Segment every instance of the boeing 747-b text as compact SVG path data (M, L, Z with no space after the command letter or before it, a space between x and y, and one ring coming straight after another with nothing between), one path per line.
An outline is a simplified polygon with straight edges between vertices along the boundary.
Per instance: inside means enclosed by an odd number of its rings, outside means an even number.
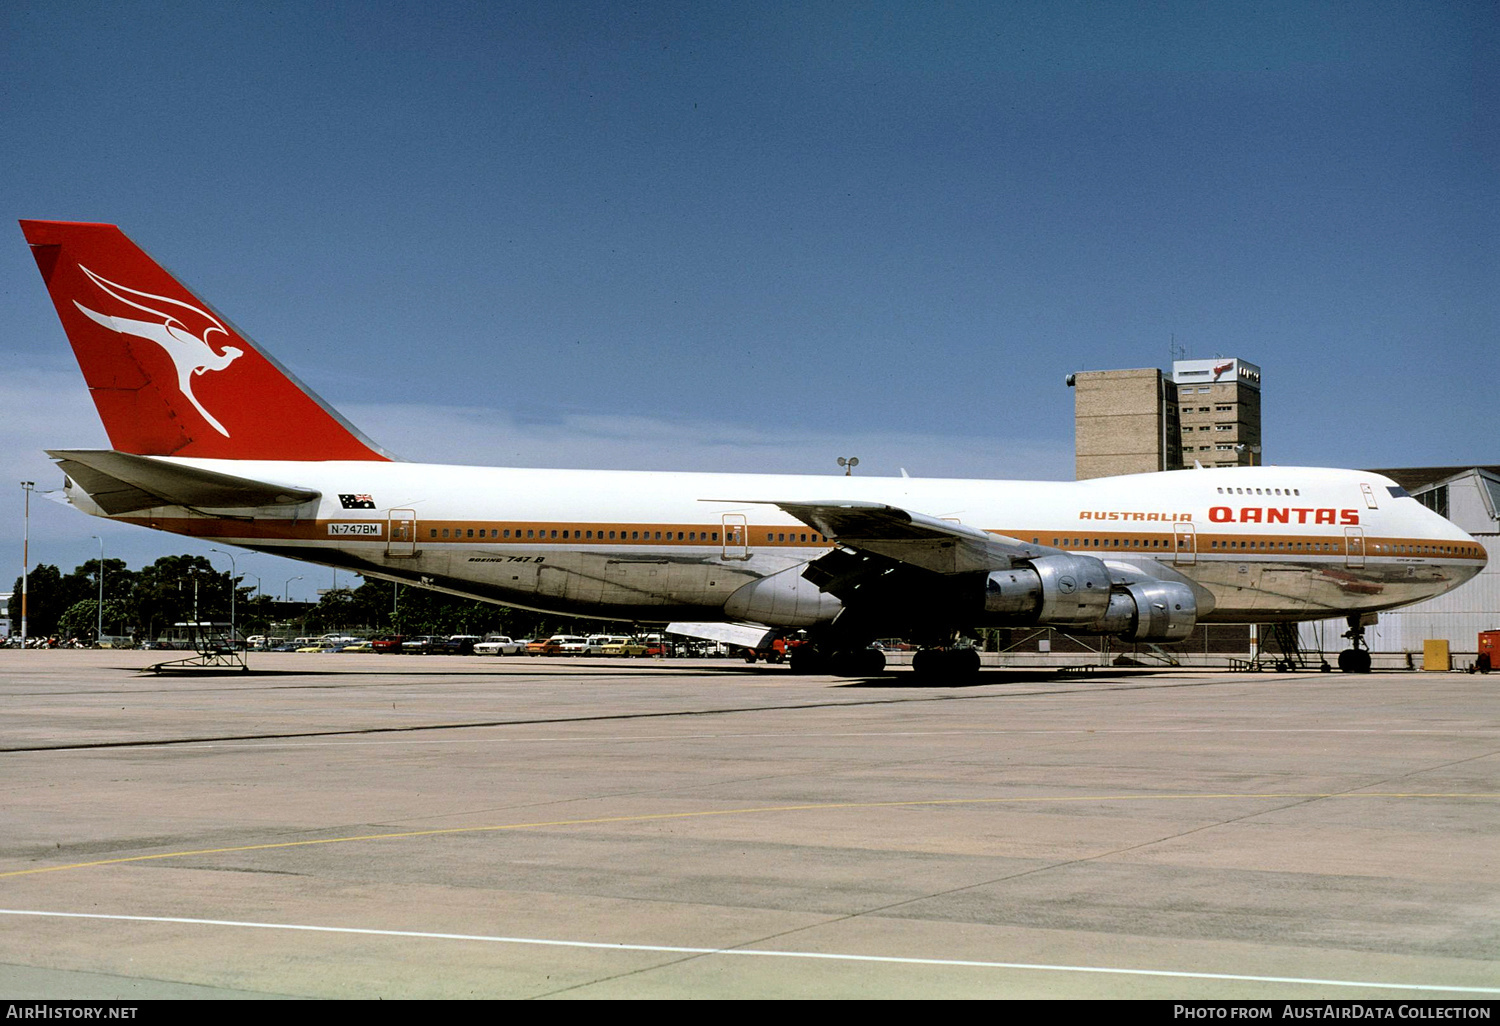
M978 668L977 654L950 643L961 628L1042 626L1144 642L1180 642L1201 622L1282 622L1348 616L1355 643L1339 660L1348 671L1369 669L1360 640L1363 615L1440 595L1480 573L1487 555L1476 541L1377 473L1285 467L1224 468L1060 482L513 469L419 464L398 460L356 429L110 224L21 221L113 448L48 451L65 472L68 500L89 514L508 605L608 619L670 624L673 630L758 648L779 633L804 632L811 643L794 649L796 668L863 676L884 666L872 639L898 634L924 643L914 663L920 673L961 673Z

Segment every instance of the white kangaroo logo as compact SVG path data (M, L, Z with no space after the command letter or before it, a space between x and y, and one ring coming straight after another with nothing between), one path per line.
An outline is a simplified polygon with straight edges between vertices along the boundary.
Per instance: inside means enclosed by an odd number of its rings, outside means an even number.
M165 351L176 367L179 389L214 429L227 438L230 434L199 402L193 392L191 380L193 376L223 369L244 353L234 346L224 346L222 353L215 351L206 340L213 331L228 337L228 332L220 321L201 309L180 301L131 289L106 280L80 264L79 268L103 291L126 305L153 315L158 321L146 321L107 316L88 309L75 300L74 304L80 311L100 325L114 332L133 335L155 343ZM133 301L128 296L168 304L194 313L210 322L200 337L192 334L184 322L172 313Z

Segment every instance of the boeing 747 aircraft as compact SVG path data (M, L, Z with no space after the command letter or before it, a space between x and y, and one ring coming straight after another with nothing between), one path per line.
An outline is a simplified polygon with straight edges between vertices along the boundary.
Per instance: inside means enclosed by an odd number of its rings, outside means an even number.
M93 515L507 605L592 617L669 624L673 630L755 646L782 632L805 631L812 644L795 649L795 668L861 676L884 668L872 639L898 634L924 643L913 664L920 674L972 673L979 657L951 641L961 628L1043 626L1145 642L1182 641L1198 622L1271 622L1348 616L1354 643L1339 659L1346 671L1370 668L1360 626L1366 614L1441 595L1481 572L1487 555L1476 541L1380 475L1359 471L1281 467L1225 468L1058 482L514 469L420 464L398 460L355 428L112 225L28 220L21 223L112 444L109 450L48 450L64 472L70 503Z

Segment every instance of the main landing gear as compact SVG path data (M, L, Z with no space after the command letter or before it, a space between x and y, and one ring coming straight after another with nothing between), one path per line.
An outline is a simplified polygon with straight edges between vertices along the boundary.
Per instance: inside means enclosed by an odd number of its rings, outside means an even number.
M827 653L812 645L800 645L790 652L790 664L793 673L825 673L845 677L866 677L880 675L885 669L885 656L880 650L868 647L835 649Z
M1365 641L1365 628L1358 613L1347 617L1350 629L1341 636L1350 639L1351 647L1340 652L1338 659L1339 670L1348 673L1369 673L1371 669L1371 656Z
M914 674L925 680L933 680L939 678L970 678L979 672L981 664L979 652L973 648L963 647L959 648L927 648L919 650L913 657L912 666Z

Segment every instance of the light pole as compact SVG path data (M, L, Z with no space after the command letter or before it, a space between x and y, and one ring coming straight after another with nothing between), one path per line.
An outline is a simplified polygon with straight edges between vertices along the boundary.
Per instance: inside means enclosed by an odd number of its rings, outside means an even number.
M29 497L36 483L24 480L21 484L25 497L24 531L23 540L23 566L21 612L21 638L23 651L26 646L28 635L28 588L29 566Z
M193 609L193 620L195 632L199 621L199 609L198 605L199 583L200 576L203 572L200 568L190 567L187 572L192 580L194 588Z
M284 605L288 600L289 590L289 584L293 581L305 579L301 575L287 579L284 585L284 590L283 599Z
M236 605L235 600L237 569L236 561L234 555L226 551L211 547L210 551L225 555L231 560L231 578L230 585L231 613L229 639L232 647L235 643L236 633Z
M99 588L96 635L96 647L101 647L103 634L102 628L103 622L104 587L104 543L101 535L92 535L99 542L100 552L98 568Z

